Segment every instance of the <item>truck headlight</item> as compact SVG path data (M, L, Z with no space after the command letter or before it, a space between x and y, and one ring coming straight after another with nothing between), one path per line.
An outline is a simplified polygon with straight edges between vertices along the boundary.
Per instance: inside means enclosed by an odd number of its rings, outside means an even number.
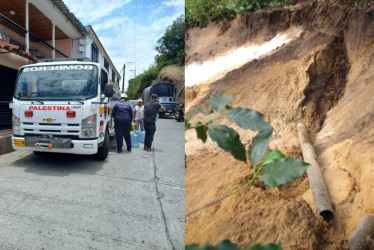
M84 138L95 138L96 136L97 117L97 115L95 114L83 119L82 124L82 130L81 137Z
M12 122L13 130L13 134L19 134L20 132L20 118L16 116L12 113Z

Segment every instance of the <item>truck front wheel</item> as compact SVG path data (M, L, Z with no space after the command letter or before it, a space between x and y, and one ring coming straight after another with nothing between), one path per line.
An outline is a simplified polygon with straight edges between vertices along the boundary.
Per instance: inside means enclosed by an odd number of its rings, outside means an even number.
M105 160L107 158L109 150L109 135L107 130L106 129L104 140L102 146L98 148L98 152L96 153L95 158L98 160Z

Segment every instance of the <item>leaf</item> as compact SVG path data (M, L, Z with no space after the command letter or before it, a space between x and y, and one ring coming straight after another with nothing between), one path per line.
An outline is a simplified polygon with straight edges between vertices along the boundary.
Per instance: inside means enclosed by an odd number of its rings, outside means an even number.
M225 109L226 107L226 110L232 110L234 108L230 107L232 106L226 105Z
M281 151L275 150L274 151L268 152L264 157L262 160L263 162L262 164L263 166L272 162L275 160L283 158L285 158L285 155L280 152Z
M264 131L260 131L257 136L252 139L252 146L249 152L251 164L255 169L258 164L263 158L269 146L269 142L272 135L273 130L270 126L271 129Z
M191 126L191 125L186 119L185 121L185 129L189 129Z
M224 125L209 124L208 127L209 128L208 133L212 140L217 142L220 147L224 150L231 153L236 159L242 161L246 162L246 156L245 149L244 145L240 142L239 135L235 130Z
M203 110L199 107L198 109L197 107L197 111L205 115L208 115L212 113L213 112Z
M207 244L203 247L198 246L200 245L195 244L187 245L185 248L185 250L242 250L236 244L232 243L228 240L227 239L220 242L215 246L212 246L208 244Z
M191 111L190 113L186 118L186 120L192 120L195 114L195 110Z
M185 246L185 250L203 250L204 248L199 246L199 245L194 243L194 244L187 245Z
M200 139L205 143L207 139L207 136L208 126L204 125L199 125L196 127L197 137Z
M253 245L248 249L251 250L282 250L282 246L280 241L277 246L276 244L272 243L265 245L262 246L258 244Z
M299 159L289 158L281 158L283 159L278 159L266 165L262 168L260 173L260 177L267 186L272 187L278 186L280 185L289 183L301 176L305 171L309 165L303 161Z
M185 250L242 250L234 243L233 243L226 239L222 241L215 246L212 246L207 243L205 246L201 247L197 244L193 244L185 246ZM282 246L280 242L279 242L278 246L273 243L268 244L262 246L258 244L253 245L248 248L250 250L282 250Z
M219 112L224 108L225 108L227 104L228 104L232 101L233 97L220 94L216 95L212 95L210 98L210 106L215 110L218 112Z
M226 118L233 122L237 123L241 128L246 129L250 129L254 131L260 131L267 130L271 128L270 124L264 121L263 116L261 113L249 109L243 108L234 108L230 110L226 116Z

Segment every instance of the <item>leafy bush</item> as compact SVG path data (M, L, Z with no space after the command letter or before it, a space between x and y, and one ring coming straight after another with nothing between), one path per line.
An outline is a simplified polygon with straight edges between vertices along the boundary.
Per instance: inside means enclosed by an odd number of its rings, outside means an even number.
M230 96L220 95L211 95L210 102L211 109L207 111L198 108L197 111L205 115L207 120L193 123L194 111L187 118L185 124L187 129L195 128L198 138L205 143L209 135L210 138L217 143L219 147L228 152L237 160L242 161L251 165L253 169L252 176L245 185L236 189L230 194L224 196L200 208L186 214L188 216L201 210L209 206L216 204L229 196L249 187L259 177L268 187L273 187L289 183L301 176L306 170L309 165L300 159L288 158L278 150L269 151L269 142L272 136L273 128L270 124L264 121L262 114L256 111L245 108L233 108L227 105L234 99ZM228 126L215 124L214 122L225 118L244 129L248 129L259 132L252 140L252 146L247 152L245 146L241 143L239 133ZM222 249L241 250L237 246L228 240L224 240L214 247L207 244L203 248L196 244L185 246L189 250L224 250ZM246 249L250 250L278 250L282 249L280 242L278 245L270 244L263 246L256 244Z
M155 49L159 54L155 58L155 62L145 71L134 78L129 80L129 86L126 92L130 99L136 99L141 96L143 90L152 84L152 83L157 77L162 68L168 65L175 64L184 65L185 59L185 25L184 16L182 15L175 20L172 25L168 26L165 32L161 38L157 42L158 44Z
M274 187L292 182L303 174L309 165L300 159L288 158L278 150L268 151L269 147L269 142L273 132L273 128L269 123L265 122L261 113L247 108L233 108L227 105L232 101L232 96L218 95L213 95L210 99L211 110L205 111L199 108L197 111L209 117L207 121L191 124L194 115L193 111L186 120L186 129L195 128L198 138L205 143L209 136L213 141L217 142L218 146L229 153L237 160L242 161L251 165L253 169L252 178L248 180L245 185L233 191L231 195L248 187L259 177L268 187ZM225 125L220 125L214 124L215 121L225 118L244 129L249 129L253 131L258 131L258 133L252 140L252 146L247 152L244 145L241 143L239 134L233 129ZM189 215L199 211L207 206L187 214ZM224 196L216 201L220 201L228 197ZM215 114L215 118L210 118Z
M214 21L228 19L232 19L236 17L236 12L226 7L226 0L221 1L221 0L185 0L186 8L186 20L189 25L194 26L202 26L202 27L207 25L209 21Z
M252 184L255 179L259 177L267 186L272 187L289 183L303 174L309 165L300 159L288 158L278 150L268 151L269 147L269 142L272 136L273 128L270 124L264 121L262 114L256 111L245 108L233 108L227 105L234 99L230 96L220 95L213 95L210 99L210 104L211 108L208 112L201 109L197 110L211 118L215 113L216 116L205 121L191 124L193 113L186 119L186 128L195 128L197 133L197 137L205 143L208 136L214 141L224 150L228 152L236 159L251 164L253 171L252 178L242 187L236 191L246 188ZM252 147L246 152L245 146L241 143L239 134L233 129L225 125L218 125L213 122L218 120L225 118L244 129L249 129L253 131L258 131L258 133L252 140Z
M193 27L197 26L204 27L211 21L230 20L235 18L237 13L239 14L245 11L252 11L257 10L265 6L270 6L272 7L295 2L295 0L186 0L186 20L188 24Z
M157 78L158 74L164 66L163 64L153 64L145 71L141 74L136 77L137 78L131 79L129 81L129 86L126 92L129 98L132 99L136 99L141 96L142 91L146 88L151 85L153 81Z
M185 250L242 250L236 244L232 243L228 240L223 240L215 246L212 246L208 244L202 247L196 244L193 244L186 246ZM248 250L282 250L281 242L277 245L270 243L271 244L264 245L262 246L258 244L253 245L245 249Z
M184 65L185 61L185 21L184 14L175 20L166 30L164 34L157 42L158 44L155 49L159 54L155 58L156 64L163 64L167 65L174 64Z

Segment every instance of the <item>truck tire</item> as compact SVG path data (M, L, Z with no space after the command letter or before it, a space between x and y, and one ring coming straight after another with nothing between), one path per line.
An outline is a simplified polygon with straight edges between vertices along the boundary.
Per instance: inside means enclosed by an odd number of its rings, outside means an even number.
M98 148L98 152L95 154L95 158L98 160L105 160L107 158L109 150L109 135L107 130L106 129L104 140L102 146Z

